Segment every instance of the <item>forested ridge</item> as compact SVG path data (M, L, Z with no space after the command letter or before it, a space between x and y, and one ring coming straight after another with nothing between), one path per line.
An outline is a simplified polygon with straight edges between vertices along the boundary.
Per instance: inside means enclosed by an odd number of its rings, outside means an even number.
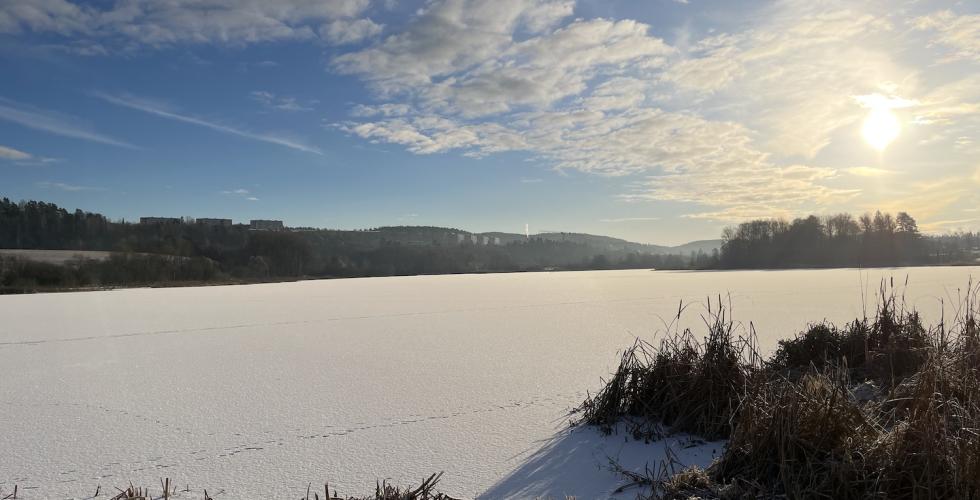
M189 219L167 224L141 224L110 220L103 215L80 210L70 211L51 203L35 201L15 202L0 198L0 249L29 249L103 251L114 252L107 260L78 259L59 265L0 255L0 288L6 291L148 284L269 281L309 277L349 277L552 270L655 268L660 269L763 269L817 267L863 267L917 265L976 264L980 258L980 234L971 232L931 235L921 233L914 218L903 211L895 216L879 212L855 217L845 213L825 217L811 216L788 221L777 219L754 220L724 229L719 251L672 254L670 248L584 234L556 233L531 236L506 233L476 234L452 228L420 226L391 226L360 230L294 228L284 231L254 231L243 223L229 226L201 224Z
M285 231L256 231L243 224L224 226L199 224L191 220L168 224L140 224L110 220L103 215L79 210L69 211L54 204L36 201L13 202L5 198L0 201L0 249L29 249L107 251L116 253L106 261L77 260L61 266L0 256L0 286L14 291L50 287L75 287L170 283L174 282L259 281L308 277L345 277L548 270L555 269L684 268L709 265L713 257L704 253L681 255L663 254L665 248L588 235L558 234L536 236L526 239L521 235L501 233L478 235L457 229L420 226L400 226L355 230L295 228Z

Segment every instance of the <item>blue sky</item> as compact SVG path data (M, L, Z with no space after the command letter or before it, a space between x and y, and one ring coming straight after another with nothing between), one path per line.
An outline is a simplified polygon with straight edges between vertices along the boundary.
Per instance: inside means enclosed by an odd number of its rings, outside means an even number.
M929 232L980 228L980 6L966 2L862 2L810 1L752 2L548 0L435 0L420 2L357 0L193 0L72 2L65 0L0 0L0 197L45 200L130 219L144 215L283 219L290 225L349 228L396 224L441 225L479 231L563 230L613 235L637 241L671 244L718 236L722 227L753 217L880 209L910 211Z

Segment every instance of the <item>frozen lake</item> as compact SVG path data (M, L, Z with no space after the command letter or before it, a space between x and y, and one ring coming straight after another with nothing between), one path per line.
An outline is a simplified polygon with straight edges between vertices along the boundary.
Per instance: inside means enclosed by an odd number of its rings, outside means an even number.
M612 271L374 278L237 286L128 290L0 297L0 492L19 484L22 498L88 498L101 483L104 494L128 483L156 486L160 477L171 477L181 486L206 487L214 498L300 498L308 484L328 481L346 494L368 493L378 478L413 484L433 472L446 471L440 488L450 494L493 497L576 494L585 499L600 496L610 487L611 474L598 468L618 453L633 461L644 445L560 431L568 425L566 413L616 367L617 353L639 335L650 339L677 310L679 300L692 303L685 320L696 326L706 297L730 294L736 320L753 323L764 351L814 320L851 321L862 313L862 286L872 311L880 279L910 280L905 298L930 320L939 316L941 298L949 304L980 267L894 269L707 272ZM710 456L690 456L691 461L710 460Z

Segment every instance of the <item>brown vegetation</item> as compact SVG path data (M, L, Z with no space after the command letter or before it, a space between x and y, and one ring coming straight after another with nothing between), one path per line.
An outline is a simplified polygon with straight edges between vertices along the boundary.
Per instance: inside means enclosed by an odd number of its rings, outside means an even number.
M664 423L675 430L729 438L724 454L705 471L693 469L651 482L653 498L673 498L980 498L980 333L977 321L979 287L970 286L952 322L926 328L916 312L905 310L901 298L883 291L875 319L857 320L840 329L828 323L815 324L793 339L781 342L778 351L765 363L746 362L751 345L732 335L718 335L718 322L712 323L705 343L695 342L689 332L677 337L653 353L640 342L626 353L622 367L606 387L582 406L583 421L607 429L617 420L614 413L633 422L638 417ZM717 391L693 398L691 372L726 376L707 380L719 385ZM705 367L711 341L729 342L727 347L713 346L711 352L728 352L717 370L679 370L675 367ZM698 414L690 408L717 413L667 423L666 416ZM655 380L661 388L634 390L629 381ZM695 401L662 398L662 394L690 394ZM728 398L738 395L735 404L717 404L719 391ZM689 424L693 422L729 422L729 426ZM735 369L729 364L732 359L742 360Z
M660 342L659 349L639 339L624 352L618 369L609 382L593 397L589 397L579 409L585 422L598 426L606 432L611 432L614 426L626 417L631 431L637 438L656 438L659 434L659 423L678 431L687 432L711 439L726 437L731 433L731 416L743 396L748 377L754 376L751 367L759 365L752 346L752 336L738 336L719 299L717 312L709 306L709 316L704 320L709 334L700 342L689 329L682 332L673 331ZM682 305L678 310L678 319L683 312Z
M359 497L341 497L335 489L331 490L328 484L324 484L322 493L311 489L312 485L307 486L305 495L299 500L458 500L435 490L435 488L442 476L442 472L432 475L425 479L419 486L403 488L392 485L385 481L377 483L374 495ZM182 497L181 493L192 493L189 486L179 491L176 486L170 479L161 479L159 490L139 486L135 486L131 483L125 489L115 488L116 494L103 494L110 500L168 500ZM199 497L205 500L214 500L208 493L207 488L200 494L194 494L195 499ZM12 500L18 499L16 485L12 493L0 498ZM98 487L91 498L100 497L101 487Z

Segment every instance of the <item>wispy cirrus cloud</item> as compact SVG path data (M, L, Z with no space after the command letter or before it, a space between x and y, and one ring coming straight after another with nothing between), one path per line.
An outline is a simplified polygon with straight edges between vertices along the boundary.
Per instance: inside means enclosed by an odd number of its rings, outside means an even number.
M233 196L238 197L244 199L248 201L259 201L259 198L253 195L250 190L242 188L235 188L237 189L221 190L220 194L229 196Z
M308 101L302 104L299 99L293 97L276 95L277 94L267 91L252 91L249 95L255 101L261 104L268 109L280 111L313 111L313 105L318 101Z
M68 183L44 181L36 183L36 186L43 189L53 189L70 192L93 191L104 191L106 188L70 184Z
M52 164L60 161L59 159L36 155L4 145L0 145L0 161L8 161L13 164L24 166L31 166Z
M161 103L126 94L118 95L113 95L102 92L93 92L92 95L109 103L168 119L207 128L219 132L277 145L304 152L322 155L321 151L317 148L297 140L269 133L259 133L205 119L176 111Z
M78 118L58 112L46 110L0 97L0 119L15 123L33 129L72 138L132 149L139 149L131 144L96 131L91 125Z
M12 148L6 146L0 145L0 159L19 161L20 160L30 160L34 156L29 153Z
M623 218L607 218L599 219L599 222L608 223L614 223L637 222L650 222L659 221L663 219L660 217L625 217Z

